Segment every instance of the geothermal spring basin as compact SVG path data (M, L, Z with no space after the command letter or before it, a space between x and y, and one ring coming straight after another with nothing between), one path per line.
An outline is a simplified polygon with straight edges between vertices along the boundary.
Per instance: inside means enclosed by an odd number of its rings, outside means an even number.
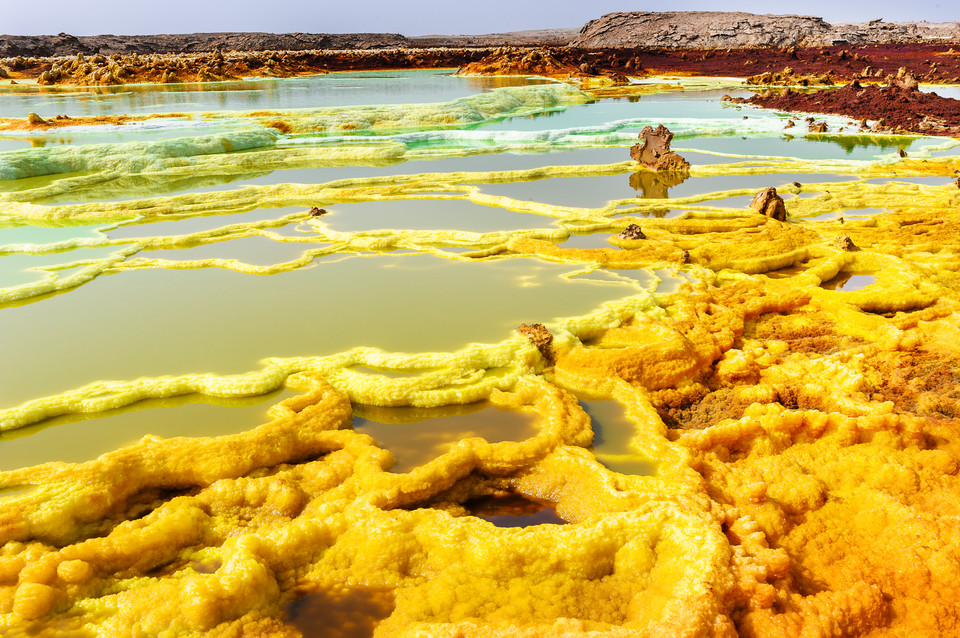
M654 77L608 96L544 79L463 77L442 70L352 73L197 85L50 88L0 85L0 116L152 116L120 124L0 131L0 628L8 636L562 636L884 635L893 626L905 636L955 631L960 610L960 448L960 226L957 142L953 139L861 134L848 118L826 116L829 134L784 129L790 114L725 103L721 95L750 96L737 80ZM687 175L658 175L629 159L641 129L662 124L674 133L672 149L692 164ZM786 222L763 217L748 206L756 192L771 186L785 199ZM620 234L635 224L643 238Z

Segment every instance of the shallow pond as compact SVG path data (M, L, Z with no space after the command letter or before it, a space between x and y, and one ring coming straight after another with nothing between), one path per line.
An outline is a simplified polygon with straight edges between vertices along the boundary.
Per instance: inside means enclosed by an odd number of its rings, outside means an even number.
M575 104L551 103L538 110L487 112L483 122L439 128L425 121L422 131L322 138L281 135L272 146L145 167L139 157L111 159L116 168L53 172L35 177L0 181L0 285L0 348L0 411L106 380L120 382L189 374L241 375L262 369L263 360L334 355L361 346L388 352L452 352L476 343L499 344L521 323L546 323L588 314L608 303L655 291L653 268L604 274L588 263L561 263L503 252L512 236L544 239L563 248L613 248L608 239L624 227L618 217L675 218L694 208L744 210L753 192L768 185L857 182L857 162L887 158L902 146L915 153L943 152L939 140L784 135L784 114L730 106L721 95L744 93L737 84L683 89L675 83L664 90L638 85L636 97ZM168 140L203 134L231 135L261 126L243 116L244 111L300 109L353 105L447 103L506 87L551 87L546 80L459 78L446 71L397 71L195 85L60 89L0 86L0 115L19 117L29 111L78 115L233 112L210 120L151 120L147 125L79 128L45 134L0 134L2 149L30 149L42 163L48 150L96 145L98 156L113 158L122 141L162 154ZM141 415L171 414L180 435L222 432L208 423L234 422L240 431L257 423L195 395L180 407L158 404L125 415L82 413L83 431L114 446L123 441L105 433L123 419L126 442L148 433L174 434ZM693 161L691 176L667 183L642 179L622 165L641 127L663 122L677 134L673 144ZM45 436L80 427L73 416L42 422L0 446L5 467L45 460L82 460L75 446L47 447ZM626 458L627 426L599 402L587 410L605 422L595 450L606 459ZM685 197L686 204L633 210L634 202ZM354 145L357 155L327 159L337 146ZM0 165L28 151L0 150ZM250 152L277 162L243 164ZM912 183L941 185L945 179L918 177ZM176 167L202 160L202 172ZM16 206L41 205L25 217ZM242 399L267 404L273 394Z

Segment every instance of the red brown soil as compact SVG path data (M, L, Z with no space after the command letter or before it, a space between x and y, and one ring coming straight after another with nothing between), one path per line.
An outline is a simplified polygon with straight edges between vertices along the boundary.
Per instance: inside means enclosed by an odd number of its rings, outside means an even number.
M621 83L627 76L678 75L752 78L755 83L816 79L818 83L844 83L877 79L903 68L922 83L960 83L960 54L944 43L903 43L878 45L801 48L762 48L719 50L689 50L630 48L589 50L564 47L534 47L273 51L184 54L122 55L58 58L8 58L0 61L0 71L12 81L34 78L44 84L104 85L149 82L205 82L255 76L281 77L337 71L443 68L460 67L465 72L485 74L534 74L558 77L605 77ZM750 100L756 105L784 110L840 114L859 119L884 120L885 129L939 135L960 135L960 101L899 89L882 89L866 85L813 94L768 95Z
M880 127L895 132L950 136L960 136L960 100L942 97L935 94L893 85L881 87L876 85L862 85L856 82L840 88L818 91L814 93L798 93L788 89L781 94L768 94L754 96L744 101L758 106L780 110L842 115L861 120L883 121Z
M883 78L903 67L923 83L960 83L960 54L944 43L895 43L878 45L801 48L760 48L717 50L687 50L634 48L612 49L540 48L538 57L528 59L528 64L516 64L531 50L507 49L484 53L484 62L493 72L498 65L529 73L550 74L550 68L536 63L542 59L551 59L564 68L590 75L688 75L719 77L749 77L790 68L797 75L829 75L834 81L845 82L864 77L862 72L870 66L871 77ZM581 67L586 64L591 68L581 71Z
M921 82L938 83L960 83L960 54L952 53L949 44L920 44L888 44L857 47L843 46L808 48L768 49L746 49L723 51L661 51L653 54L640 52L636 54L647 70L654 74L675 74L744 77L779 71L789 66L796 74L824 75L829 73L835 80L848 81L862 77L861 72L870 65L874 73L881 71L881 78L888 74L894 74L902 66Z

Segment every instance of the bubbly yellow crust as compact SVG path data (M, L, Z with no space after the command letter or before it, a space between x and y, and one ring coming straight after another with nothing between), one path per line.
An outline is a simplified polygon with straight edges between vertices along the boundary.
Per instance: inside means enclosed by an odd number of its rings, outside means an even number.
M638 167L631 163L478 173L430 173L305 185L252 186L214 193L162 196L178 179L244 174L259 162L289 162L289 167L398 162L416 155L395 143L304 149L268 149L277 136L260 132L207 141L206 151L183 144L148 165L133 147L117 154L101 174L79 175L0 195L5 214L56 223L188 217L292 206L306 207L275 220L228 224L216 230L129 239L90 238L84 246L108 249L108 256L49 268L41 281L0 290L0 305L14 305L85 284L100 275L145 269L225 268L259 276L294 270L327 253L369 256L397 248L474 262L530 257L576 265L581 274L677 276L677 289L638 285L635 294L548 324L550 357L522 334L448 353L399 354L364 347L320 357L269 358L258 369L230 377L200 374L99 382L0 410L0 430L9 431L61 415L102 413L149 399L194 394L222 397L256 396L284 387L297 394L272 407L270 421L246 432L214 438L146 438L82 464L53 463L0 472L0 633L6 636L301 636L292 610L298 602L325 601L337 623L363 625L379 636L960 636L960 447L960 191L955 187L866 181L873 177L953 175L954 159L819 162L757 158L690 169L693 176L807 173L811 182L781 187L789 220L778 222L723 200L755 194L747 188L668 200L683 215L656 219L666 199L613 200L596 208L565 207L489 194L484 186L583 175L625 177ZM354 405L434 407L484 402L535 417L535 434L519 440L460 439L407 473L393 472L393 454L355 426ZM358 202L425 199L462 201L539 217L543 227L487 232L393 229L338 233L305 208ZM237 259L165 259L136 256L141 251L180 248L254 236L311 245L290 262L256 266ZM579 401L616 401L634 428L625 455L650 464L648 475L611 471L592 447L595 427ZM566 524L502 528L473 515L477 500L507 493L549 505ZM128 201L57 204L64 193L92 193L136 164L142 178L114 184ZM604 247L566 248L563 241L586 232L606 234ZM540 96L539 108L581 96L564 91ZM241 137L252 145L247 153L213 156ZM289 223L309 231L309 241L276 232ZM66 246L7 248L25 254L52 254ZM846 182L815 183L816 173L848 173ZM842 288L850 275L869 278L858 291ZM297 127L315 126L314 114L294 113ZM389 118L403 113L380 111L384 128L406 126ZM448 106L427 115L470 118ZM619 234L637 223L645 239ZM68 167L85 158L48 156ZM355 618L347 608L358 600L368 604Z

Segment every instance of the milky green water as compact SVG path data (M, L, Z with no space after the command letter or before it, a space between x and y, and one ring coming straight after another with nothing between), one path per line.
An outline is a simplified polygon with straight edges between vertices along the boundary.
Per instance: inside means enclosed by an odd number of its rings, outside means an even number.
M858 167L895 156L899 147L916 156L953 152L944 140L831 135L812 138L785 135L783 113L731 107L719 97L746 93L738 86L639 94L637 98L578 103L544 100L503 99L495 104L456 101L490 94L499 87L549 92L554 85L543 80L457 78L444 71L345 74L232 83L66 90L0 86L0 116L184 112L193 118L153 120L132 126L81 128L34 134L0 132L0 176L27 168L38 176L0 180L0 420L4 410L106 380L122 382L192 374L241 375L262 369L267 358L324 357L365 345L390 353L449 352L510 339L519 323L548 323L592 313L607 304L653 292L674 292L684 276L651 267L621 270L511 256L504 250L511 237L523 235L568 247L609 248L633 201L666 200L645 216L677 217L697 207L737 210L747 207L753 191L771 185L841 184L859 180ZM78 412L0 434L0 470L54 460L83 461L150 434L165 436L216 435L255 427L287 392L216 400L204 394L145 401L105 413ZM489 408L454 415L420 414L402 426L371 408L360 408L353 427L368 432L398 457L394 471L408 471L464 436L517 440L534 431L519 415ZM422 126L290 135L269 134L243 111L410 104L409 115L427 104L440 104ZM677 134L673 145L695 165L732 167L667 184L638 181L622 163L642 126L664 123ZM595 425L594 449L600 461L619 473L649 473L657 460L637 458L628 448L633 427L612 400L583 402ZM816 159L813 172L780 169L776 163ZM920 188L941 186L943 178L912 179ZM843 290L867 283L853 277L836 285ZM741 162L770 166L741 171ZM376 117L394 117L397 110L382 109ZM820 188L787 197L814 197ZM208 134L217 144L196 142ZM310 217L314 205L327 214Z

